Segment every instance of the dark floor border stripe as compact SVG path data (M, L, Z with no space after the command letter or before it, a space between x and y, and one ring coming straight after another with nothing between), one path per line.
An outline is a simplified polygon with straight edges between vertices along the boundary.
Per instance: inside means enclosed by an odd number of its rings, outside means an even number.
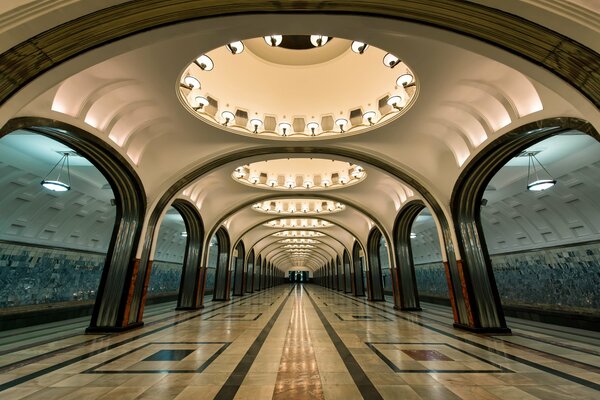
M421 322L411 320L396 313L368 303L364 301L361 303L368 306L392 315L409 322L423 327L445 336L468 344L504 357L513 361L516 361L526 365L543 371L578 384L582 385L595 390L600 391L600 384L595 383L569 374L525 359L490 347L456 335L444 331ZM351 299L360 303L357 299L347 295L335 292L335 293Z
M205 309L202 309L194 315L190 317L182 319L166 325L111 345L105 347L73 358L40 370L23 376L13 380L0 384L0 392L6 390L23 383L65 367L94 356L132 342L139 339L199 317L204 315L208 312L211 312L234 304L243 300L241 297L239 300L228 302L222 305L209 310ZM126 334L131 332L125 332L111 335L109 337ZM257 295L266 293L264 291L256 294ZM173 318L181 314L181 313L174 316L168 318ZM61 354L59 350L56 354ZM107 340L105 338L99 340ZM195 313L197 311L191 311Z
M303 288L312 304L319 318L345 365L359 391L364 399L373 400L383 399L382 395L377 390L371 381L341 339L337 334L332 326L322 312L304 285Z
M242 358L234 370L230 375L217 394L214 398L214 400L229 400L234 399L241 385L264 343L276 321L281 313L295 287L292 287L285 298L261 331Z

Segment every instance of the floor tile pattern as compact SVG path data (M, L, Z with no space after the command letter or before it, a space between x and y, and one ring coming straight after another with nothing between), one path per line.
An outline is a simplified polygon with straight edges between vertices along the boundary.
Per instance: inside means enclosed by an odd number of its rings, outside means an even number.
M64 321L0 333L0 399L5 400L25 400L204 399L359 399L536 400L599 399L600 392L600 335L593 332L509 318L512 335L479 335L452 328L452 312L446 307L425 303L421 312L402 312L394 309L391 302L376 302L311 285L299 286L282 286L253 293L225 302L206 301L204 310L176 311L174 303L149 306L145 315L145 327L116 334L85 335L86 318Z

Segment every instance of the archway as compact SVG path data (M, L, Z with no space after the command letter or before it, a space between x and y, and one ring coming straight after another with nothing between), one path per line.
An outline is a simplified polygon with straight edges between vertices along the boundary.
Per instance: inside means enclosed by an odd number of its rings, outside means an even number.
M389 277L389 259L387 251L387 244L378 228L374 228L369 235L367 245L367 251L369 260L368 263L367 275L368 299L374 301L385 301L383 280L384 276L383 270L388 269L388 279Z
M455 186L450 203L460 250L463 258L459 265L464 277L463 297L466 301L470 325L479 330L508 331L491 263L490 258L481 223L481 208L485 190L493 176L510 160L539 141L565 132L574 131L589 135L600 141L600 136L590 123L574 118L552 118L525 125L514 130L492 142L473 158L463 170Z
M420 296L426 296L427 301L450 301L449 292L453 294L456 289L452 285L447 264L442 262L437 227L430 212L421 200L414 200L404 205L399 212L395 222L394 231L395 248L398 272L397 281L400 289L398 298L395 302L395 306L400 309L410 311L420 311ZM453 310L456 318L456 304L452 301Z
M252 293L253 291L254 269L255 258L255 254L254 249L252 249L249 254L247 258L246 265L246 269L245 292L247 293Z
M240 241L236 247L234 254L233 264L234 268L233 291L233 296L239 296L243 295L244 291L244 281L245 277L244 270L245 250L243 241Z
M183 218L179 212L173 207L169 207L161 222L155 247L155 251L150 270L146 292L146 304L172 300L177 300L180 296L180 285L184 283L182 276L184 260L186 253L186 246L189 240L189 235ZM145 303L142 308L146 310Z
M253 291L259 291L260 289L260 277L262 262L262 255L259 255L256 261L255 268L254 266L253 285Z
M116 207L111 205L114 195L107 180L88 160L77 153L71 148L51 138L23 129L0 138L0 279L0 307L5 314L23 312L23 307L30 312L52 312L51 304L61 303L63 309L83 316L91 315L116 218ZM69 184L69 190L61 191L50 190L39 183L47 176L47 180L55 180Z
M354 296L364 296L366 284L365 280L364 267L365 262L364 259L364 253L358 241L355 241L353 246L352 259L353 264L354 288Z
M347 250L344 247L343 256L343 265L344 273L345 289L344 293L353 293L353 275L351 271L351 263L350 256Z
M230 248L229 237L225 229L220 227L210 240L207 269L207 277L206 284L208 288L212 287L213 301L220 301L229 300L229 281L230 277L229 270L229 256ZM211 294L207 289L206 294Z
M338 280L337 281L337 290L340 291L345 291L345 286L344 271L339 255L336 255L336 267Z
M143 219L146 207L145 191L137 174L125 159L107 144L91 134L75 126L49 119L24 117L11 120L0 130L0 138L20 129L50 138L67 146L92 164L106 180L114 195L115 221L108 246L95 301L89 331L100 331L121 330L127 327L139 326L137 309L132 309L131 305L139 303L133 299L142 297L141 286L139 291L134 291L132 277L136 275L140 266L139 261L135 257L135 251L140 238Z

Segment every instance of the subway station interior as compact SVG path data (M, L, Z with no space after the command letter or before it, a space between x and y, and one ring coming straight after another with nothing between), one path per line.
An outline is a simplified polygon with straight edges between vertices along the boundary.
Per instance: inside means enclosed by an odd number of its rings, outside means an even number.
M0 398L4 400L263 399L553 400L600 399L600 3L593 0L368 0L364 1L156 0L13 0L0 3Z

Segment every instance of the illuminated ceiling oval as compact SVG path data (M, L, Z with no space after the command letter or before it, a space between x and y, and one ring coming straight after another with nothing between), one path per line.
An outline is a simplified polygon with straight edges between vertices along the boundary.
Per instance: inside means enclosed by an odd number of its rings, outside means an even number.
M277 40L253 38L226 44L200 55L187 66L179 77L178 89L181 102L196 117L214 126L233 133L270 139L315 139L348 135L364 132L393 121L409 109L417 96L418 86L413 73L398 57L374 46L351 40L323 36L320 43L309 35L275 35Z
M324 233L316 231L310 230L286 230L274 233L272 236L278 237L299 238L307 238L322 237L326 236Z
M324 220L316 218L284 218L280 219L269 221L262 225L273 228L284 229L306 229L304 228L315 229L326 228L334 226L334 224Z
M263 189L286 191L310 191L338 189L356 184L364 180L367 175L365 171L361 166L338 160L315 158L306 158L300 157L260 161L237 167L232 173L232 178L239 183Z
M297 199L282 199L266 200L252 205L252 209L258 212L262 213L278 215L306 215L327 214L336 213L345 210L345 205L339 202L335 201L313 198L299 198Z
M321 243L319 240L307 238L289 238L287 239L283 239L278 241L278 243L287 244L317 244Z

